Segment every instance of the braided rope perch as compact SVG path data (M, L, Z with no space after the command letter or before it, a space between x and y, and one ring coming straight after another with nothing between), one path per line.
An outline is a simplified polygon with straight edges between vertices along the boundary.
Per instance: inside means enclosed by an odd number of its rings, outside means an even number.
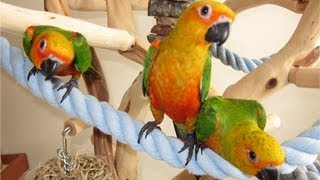
M99 102L95 97L88 95L83 95L79 89L73 89L68 97L60 105L60 100L64 93L64 90L58 91L56 90L64 83L57 78L47 82L41 73L37 73L35 76L31 76L29 81L27 81L27 75L32 66L31 62L27 58L23 56L23 52L17 47L11 47L6 38L0 36L1 52L0 57L1 63L1 67L17 80L20 85L29 90L36 96L46 101L51 105L57 108L61 108L71 116L79 118L91 125L96 127L106 134L111 134L119 141L130 145L133 149L147 153L155 159L162 160L175 168L187 168L192 174L202 175L206 174L221 179L230 176L239 179L247 179L249 176L245 174L211 150L205 149L203 153L198 155L198 161L193 157L189 164L185 167L184 164L187 156L187 152L177 153L184 144L179 139L172 137L166 137L165 134L158 130L154 130L146 139L142 138L141 144L137 144L138 133L144 124L136 120L132 120L127 113L114 109L111 105L105 102ZM298 166L306 166L313 163L320 152L320 120L313 127L302 133L297 137L283 143L283 147L286 154L286 162L279 168L282 174L290 173L295 170Z
M227 49L222 46L217 46L216 44L212 44L210 47L210 50L213 56L218 59L224 64L230 66L234 69L236 70L240 70L246 73L248 73L252 71L252 70L256 68L270 58L268 57L267 57L260 59L250 59L243 57L240 56L234 53Z

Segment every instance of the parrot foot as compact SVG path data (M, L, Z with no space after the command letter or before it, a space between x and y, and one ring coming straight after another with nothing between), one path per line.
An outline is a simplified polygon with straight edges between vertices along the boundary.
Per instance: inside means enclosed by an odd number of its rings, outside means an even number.
M195 158L197 161L197 156L199 152L199 150L201 150L201 154L203 154L204 149L208 148L207 147L204 143L200 142L197 142L195 149Z
M186 167L187 165L190 161L192 157L194 148L196 144L196 141L194 133L188 133L185 140L184 141L184 145L178 153L180 153L187 149L188 148L189 150L185 165Z
M66 92L65 93L63 96L61 101L60 102L61 104L64 100L70 93L73 88L76 87L78 88L78 81L76 79L72 78L71 78L69 82L65 83L65 84L58 88L58 91L62 89L67 88Z
M141 129L138 136L138 142L140 145L140 141L142 137L144 132L146 131L145 138L156 128L160 129L161 131L160 127L157 126L161 123L161 121L155 120L156 121L151 121L146 123Z
M27 78L28 82L31 76L32 75L36 75L34 74L38 73L38 71L36 67L34 66L29 72Z

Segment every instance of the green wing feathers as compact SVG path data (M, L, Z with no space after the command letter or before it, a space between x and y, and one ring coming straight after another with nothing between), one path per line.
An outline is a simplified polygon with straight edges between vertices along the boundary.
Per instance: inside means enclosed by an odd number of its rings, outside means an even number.
M144 61L143 74L142 87L144 96L147 95L149 95L149 81L150 73L152 66L153 59L157 49L157 46L150 46L145 57Z
M216 128L217 120L217 111L216 106L218 105L219 101L219 99L215 97L211 98L208 98L202 105L198 115L197 120L195 124L195 129L196 137L198 141L203 142L207 140L214 132Z
M78 71L82 73L86 72L89 68L94 72L96 72L92 66L91 68L92 56L90 47L85 38L82 34L74 32L71 36L71 39L70 39L72 46L73 44L75 55L75 63L74 63Z
M201 102L204 102L208 94L210 88L211 76L212 58L212 56L210 52L208 50L208 53L205 64L204 68L200 85L200 94Z
M31 61L30 55L30 51L32 46L32 42L33 34L31 32L25 31L23 37L23 44L24 50L27 56L29 57L30 61Z
M258 102L256 102L257 104L256 112L257 116L257 123L260 129L263 130L264 130L264 129L266 125L266 113L262 105Z

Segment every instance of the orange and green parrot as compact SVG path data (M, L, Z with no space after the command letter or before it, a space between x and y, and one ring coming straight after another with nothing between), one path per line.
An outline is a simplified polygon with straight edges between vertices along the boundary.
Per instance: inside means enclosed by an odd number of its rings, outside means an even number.
M139 134L138 139L139 144L144 131L146 131L145 137L162 122L165 114L169 116L175 123L183 123L187 128L188 134L184 141L184 145L180 151L189 150L186 166L191 159L194 147L196 143L194 135L194 124L202 102L205 100L209 90L211 75L211 60L212 56L209 50L209 46L213 43L217 43L220 47L227 39L229 34L229 27L231 22L233 22L235 15L232 10L223 4L212 0L201 0L190 4L178 19L175 26L167 37L163 41L157 40L152 43L145 57L143 73L143 94L150 96L150 108L155 120L147 123L143 126Z
M252 100L229 99L221 97L212 97L205 100L201 107L195 126L196 138L198 142L202 142L204 146L211 149L244 172L259 177L264 177L275 169L275 167L280 166L284 161L285 156L282 148L278 142L271 136L263 130L266 124L266 114L264 108L259 102Z
M64 94L60 103L69 95L73 87L78 87L78 80L81 76L82 73L89 72L96 72L91 65L92 57L90 48L84 36L80 33L66 30L51 26L42 26L29 26L24 33L23 42L24 51L34 66L30 71L27 78L29 80L30 76L40 71L45 76L45 80L49 80L54 76L66 76L71 75L72 77L70 81L66 83L57 90L60 90L66 88L66 93Z

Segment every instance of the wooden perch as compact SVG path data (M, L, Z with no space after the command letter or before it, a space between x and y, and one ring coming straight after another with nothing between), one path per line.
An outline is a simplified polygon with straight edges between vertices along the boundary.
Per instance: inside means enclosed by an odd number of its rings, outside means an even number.
M50 25L82 33L86 38L91 46L125 51L129 49L135 42L135 37L131 35L126 31L110 28L99 26L95 24L76 19L53 13L41 11L32 10L11 5L6 3L0 2L0 6L1 26L4 28L21 33L23 33L28 26L33 25Z
M93 11L106 11L107 9L107 5L105 2L105 0L67 0L70 8L74 10ZM131 5L133 10L147 10L148 6L148 0L126 0L129 1Z
M64 122L64 128L69 127L71 131L70 131L68 135L73 136L75 136L79 134L84 130L90 127L91 127L91 126L87 124L83 121L79 119L72 118L68 119L68 120Z
M290 69L294 66L295 62L299 62L310 61L310 57L307 55L317 52L317 48L313 49L320 35L320 0L309 0L308 4L304 11L300 21L294 33L288 42L279 52L272 56L270 60L269 60L253 71L244 77L235 84L228 87L224 94L224 96L232 98L255 99L259 100L275 92L288 84L288 80ZM242 6L234 7L238 11L246 7L246 3ZM317 61L318 57L310 56L315 58L311 61ZM312 67L315 63L310 64ZM228 4L232 4L230 0Z
M288 82L295 84L297 87L316 88L320 88L320 68L308 68L301 67L297 68L293 68L290 70Z

